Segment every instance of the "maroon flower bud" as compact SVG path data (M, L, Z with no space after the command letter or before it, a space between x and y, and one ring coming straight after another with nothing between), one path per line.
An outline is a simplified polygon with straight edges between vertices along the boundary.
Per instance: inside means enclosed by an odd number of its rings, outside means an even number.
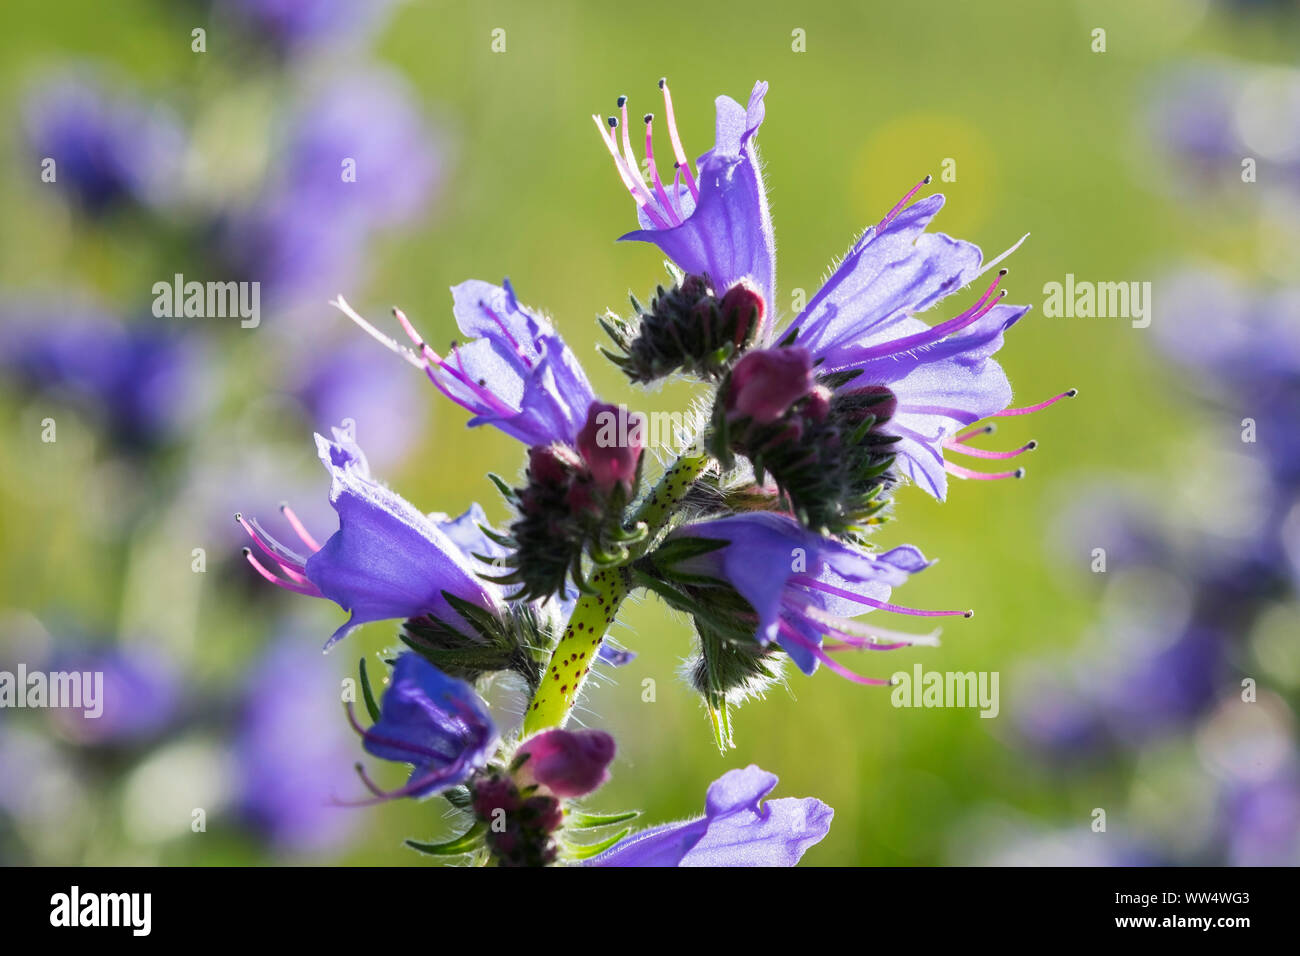
M763 349L746 353L732 371L726 406L732 417L748 417L761 424L768 424L780 419L795 401L809 394L814 387L811 356L805 348L796 347Z
M580 464L572 450L562 445L553 444L546 446L535 446L529 449L528 473L534 483L553 487L563 485Z
M734 329L733 342L739 348L749 341L753 333L762 326L765 314L765 302L759 290L747 280L742 279L731 287L722 298L719 304L719 311L725 327Z
M522 805L516 784L506 777L493 776L481 780L475 785L473 795L473 805L476 813L480 818L489 819L496 810L503 810L508 814L517 810Z
M521 822L528 830L545 834L550 834L559 828L563 821L563 811L555 797L536 795L525 800L519 814Z
M609 734L598 730L569 731L552 729L533 736L520 747L519 754L528 754L528 759L520 769L520 776L537 782L559 797L579 797L598 789L608 778L608 767L615 754L615 741Z
M644 418L638 414L630 414L616 406L594 401L589 408L587 422L577 436L577 448L591 473L597 487L607 492L617 483L621 483L630 495L644 447Z

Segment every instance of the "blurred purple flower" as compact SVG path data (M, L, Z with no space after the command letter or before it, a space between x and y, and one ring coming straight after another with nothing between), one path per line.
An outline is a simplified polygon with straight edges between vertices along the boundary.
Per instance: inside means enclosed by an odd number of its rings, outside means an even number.
M1238 866L1300 866L1300 777L1294 766L1286 766L1266 779L1258 781L1236 781L1225 785L1222 801L1222 811L1227 843L1228 863Z
M752 765L729 771L708 787L705 816L688 822L663 825L635 833L585 864L591 866L655 867L701 866L726 867L769 866L795 866L808 848L821 841L829 830L834 810L816 798L782 798L763 801L779 782L777 776Z
M260 0L213 0L216 9L229 11L242 26L281 53L297 53L334 40L352 38L375 27L399 0Z
M1300 71L1242 64L1205 63L1183 65L1161 77L1154 89L1143 123L1158 145L1182 162L1174 171L1189 175L1191 194L1203 199L1206 185L1235 190L1241 186L1245 159L1252 160L1255 178L1267 196L1271 187L1280 185L1293 190L1300 189Z
M1254 442L1244 443L1244 449L1263 455L1275 477L1288 487L1300 486L1300 431L1294 424L1295 409L1300 406L1300 286L1292 285L1275 288L1253 287L1227 272L1203 268L1170 277L1161 284L1162 309L1173 319L1156 325L1156 342L1167 355L1196 375L1191 384L1254 423Z
M125 95L109 93L103 80L87 75L70 74L48 80L29 97L24 107L24 122L29 151L40 160L54 159L54 188L66 193L84 210L94 216L131 201L152 206L165 202L176 188L175 178L181 163L186 138L174 117L165 109Z
M102 674L102 713L97 717L86 716L85 708L56 708L49 712L63 734L80 744L88 746L129 745L156 737L179 716L184 688L180 675L157 647L62 644L55 649L44 667L51 672Z
M265 284L265 296L277 306L327 295L358 280L363 270L365 245L373 231L412 222L424 212L442 177L443 153L408 86L395 74L374 70L334 77L328 85L308 96L296 111L278 154L279 162L257 206L233 215L222 229L221 247L240 273Z
M335 344L321 349L313 350L293 376L291 390L307 412L310 426L314 431L323 431L333 424L351 418L366 437L367 458L376 466L383 467L400 461L412 445L412 436L421 432L429 411L419 380L414 376L395 374L390 356L378 350Z
M323 851L340 847L354 831L360 818L336 802L353 782L354 743L346 726L338 720L340 681L329 659L303 650L295 634L276 640L250 670L234 747L239 772L238 799L242 815L280 849L296 852Z
M404 797L423 798L462 783L487 763L497 743L497 731L484 703L469 684L447 676L418 654L405 652L398 656L382 699L380 719L368 730L361 730L365 751L382 759L410 764L413 768L409 782L397 791L383 793L366 778L372 792L380 799Z
M166 442L194 424L206 402L200 344L165 327L123 323L115 317L80 305L62 307L49 303L9 302L0 307L0 374L25 390L67 399L88 414L100 418L111 440L127 449L140 449Z

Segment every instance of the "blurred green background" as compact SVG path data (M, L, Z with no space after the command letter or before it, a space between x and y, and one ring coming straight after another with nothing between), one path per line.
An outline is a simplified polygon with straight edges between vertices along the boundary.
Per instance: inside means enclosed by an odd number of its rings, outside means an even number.
M648 293L663 273L657 249L613 240L632 225L632 209L589 119L627 92L633 112L658 109L656 79L670 77L686 152L696 156L712 143L713 96L725 92L743 101L756 78L772 84L759 142L778 237L778 309L788 317L795 289L811 295L833 259L924 175L955 158L957 181L935 184L949 199L934 227L980 244L988 257L1032 233L1010 262L1009 301L1035 304L999 354L1021 405L1078 386L1080 399L1002 426L998 448L1039 439L1024 482L954 483L945 505L906 487L880 543L912 542L941 562L898 594L913 607L976 607L976 618L946 626L942 644L851 662L880 677L919 662L929 669L1001 672L1002 718L982 721L975 710L894 710L887 692L853 685L824 671L738 710L735 752L718 755L702 707L676 673L691 647L690 626L650 597L629 605L615 636L640 656L589 691L581 719L614 732L620 748L613 779L594 803L610 810L639 806L650 823L700 813L707 784L727 769L754 762L781 775L777 796L819 796L837 811L830 836L806 855L807 864L925 864L969 860L963 841L987 814L1087 826L1090 808L1119 804L1132 782L1111 764L1071 778L1069 787L1011 744L1006 726L1017 705L1010 677L1025 660L1073 648L1097 614L1084 552L1063 569L1045 546L1057 508L1085 475L1178 475L1206 425L1138 329L1121 319L1044 318L1042 285L1070 274L1099 281L1150 280L1177 259L1202 255L1249 269L1259 253L1253 224L1229 210L1180 205L1157 188L1168 172L1143 135L1142 114L1154 75L1183 57L1226 56L1283 63L1295 53L1296 32L1229 6L1174 2L791 3L753 2L680 6L502 2L399 4L370 54L405 73L447 138L450 161L432 213L412 229L377 240L368 281L340 291L371 317L398 303L434 342L453 336L448 286L469 277L513 280L522 301L546 310L585 363L599 394L645 409L679 410L693 392L685 384L637 394L597 354L596 313ZM108 631L151 633L182 649L195 680L228 681L262 641L272 606L214 574L190 575L190 548L207 542L144 509L126 558L96 538L121 493L96 457L94 435L72 434L56 455L34 438L41 412L9 397L0 428L0 607L73 614ZM232 75L215 35L205 56L190 52L187 5L131 0L9 1L0 33L0 208L0 284L9 289L54 288L74 276L111 301L144 303L158 267L109 230L86 232L40 190L15 132L18 98L33 74L79 57L107 64L147 92L181 104L188 91ZM463 414L429 387L408 457L384 477L420 507L457 513L477 499L498 523L508 516L483 473L519 474L518 444L492 430L466 431ZM125 793L98 792L94 835L38 856L45 861L243 863L272 859L253 838L222 827L143 838L126 824ZM258 397L274 386L275 368L254 362L234 396L210 411L225 436L258 434L314 473L310 436ZM445 834L442 806L433 801L360 810L362 833L337 862L420 864L400 840ZM214 169L236 169L268 146L233 119L212 140ZM306 657L342 618L334 606L272 595L303 627ZM333 653L342 676L361 654L393 645L391 625L370 625ZM257 350L257 335L229 325L210 335L217 349ZM346 321L323 304L312 321L336 335ZM235 441L210 453L237 465L242 447ZM1198 508L1176 484L1166 489L1175 507ZM1107 52L1092 52L1092 28L1107 29ZM506 52L491 52L492 29L506 29ZM657 701L642 702L644 679L657 681ZM806 31L806 53L792 50L793 30ZM355 333L356 350L378 348ZM394 359L393 375L415 374Z

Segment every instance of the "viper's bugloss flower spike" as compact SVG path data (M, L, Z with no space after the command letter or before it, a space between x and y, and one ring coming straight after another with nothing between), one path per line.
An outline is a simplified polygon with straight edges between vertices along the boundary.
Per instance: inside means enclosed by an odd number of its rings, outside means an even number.
M237 516L255 542L257 553L245 552L250 563L264 577L288 591L333 600L352 615L325 644L327 649L363 623L381 620L432 617L459 633L471 633L471 627L447 596L493 613L505 604L499 588L482 580L473 558L464 553L436 521L372 478L366 460L350 429L335 429L333 440L316 435L318 453L331 478L330 500L339 517L339 529L320 546L287 506L283 514L310 554L305 556L275 539L254 520Z
M777 776L752 765L729 771L709 786L704 816L691 821L663 825L634 833L603 853L585 862L589 866L657 867L700 866L733 867L756 866L794 866L809 848L822 840L829 830L834 810L816 798L782 798L763 800L778 784Z
M615 755L616 745L613 737L604 731L589 729L574 731L551 729L529 738L516 751L516 761L526 758L516 773L516 779L531 781L544 787L557 797L577 799L601 787L609 778L608 768Z
M668 81L660 80L676 176L670 184L661 179L667 167L657 162L653 142L653 113L645 117L645 161L652 185L641 179L640 165L632 150L625 97L619 97L620 117L592 116L624 184L635 200L641 229L626 234L620 239L653 242L686 273L708 277L720 293L746 277L756 284L766 302L774 302L775 250L772 225L754 137L764 119L767 82L756 83L745 107L726 95L716 98L716 136L713 148L699 157L694 172L680 141Z
M376 329L340 297L332 303L377 340L424 371L443 394L473 414L469 427L489 424L531 447L559 442L571 445L585 422L595 395L577 358L543 316L520 305L508 280L501 286L470 279L452 288L454 313L461 332L473 340L453 347L445 357L434 350L400 311L394 310L398 321L414 345L414 352Z
M465 782L475 772L486 765L498 743L497 730L481 697L465 682L449 677L416 653L405 652L398 656L380 704L380 719L367 730L357 725L366 752L382 759L412 765L409 783L397 790L385 793L364 777L376 800L404 797L422 798Z

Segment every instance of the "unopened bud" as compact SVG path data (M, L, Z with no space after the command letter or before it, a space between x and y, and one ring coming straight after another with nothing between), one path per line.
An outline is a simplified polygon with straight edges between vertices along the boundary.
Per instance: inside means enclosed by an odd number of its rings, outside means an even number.
M519 771L520 778L530 779L543 786L559 797L572 798L583 796L599 788L608 778L608 767L615 754L615 741L608 733L591 729L575 731L552 729L539 734L524 742L517 753L528 758Z
M727 399L727 410L735 417L748 417L761 424L768 424L780 419L795 401L809 394L814 388L811 354L801 347L763 349L746 353L733 369Z
M762 325L765 314L765 303L762 295L755 286L743 279L731 287L720 300L719 309L725 328L732 330L734 343L738 349L750 341L754 334Z
M644 438L640 424L616 406L595 401L589 408L587 422L577 436L577 448L592 475L595 485L603 491L608 491L620 482L630 493L644 447Z

